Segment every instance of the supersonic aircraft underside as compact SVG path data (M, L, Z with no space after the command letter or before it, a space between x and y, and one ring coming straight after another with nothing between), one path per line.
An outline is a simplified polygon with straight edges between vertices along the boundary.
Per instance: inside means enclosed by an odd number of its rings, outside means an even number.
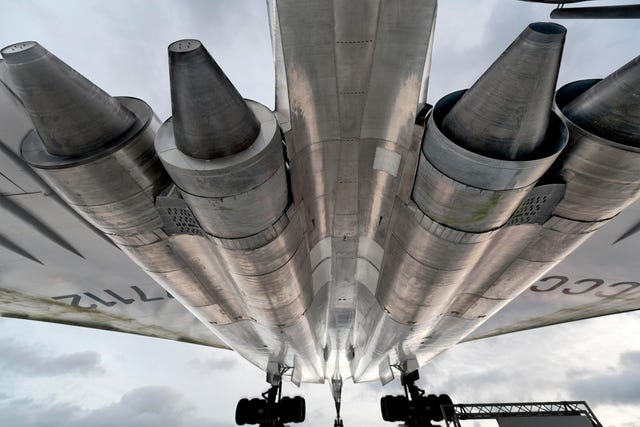
M343 380L391 382L395 371L411 387L416 369L459 342L547 325L640 308L640 281L631 244L640 228L640 181L640 56L605 78L577 81L555 91L566 29L556 23L530 23L471 88L448 94L432 107L425 103L437 1L390 0L366 1L272 0L268 2L276 75L276 110L242 98L199 40L179 40L168 47L173 117L161 124L145 101L127 97L111 97L36 42L19 42L3 49L0 79L2 195L0 311L3 315L94 327L229 348L265 371L273 388L265 401L240 401L238 423L264 423L261 413L285 423L304 420L304 400L282 398L278 420L270 406L285 372L295 384L329 382L338 408ZM388 401L386 417L393 421L402 402ZM588 253L602 253L602 263L584 264Z

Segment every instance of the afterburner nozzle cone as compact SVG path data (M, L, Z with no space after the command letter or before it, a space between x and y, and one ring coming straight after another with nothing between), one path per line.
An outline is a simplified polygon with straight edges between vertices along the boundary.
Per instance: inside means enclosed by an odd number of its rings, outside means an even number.
M174 135L177 148L183 153L196 158L209 160L237 153L249 147L254 142L260 131L260 124L239 93L199 40L181 40L173 43L168 48Z
M87 154L107 145L116 138L126 132L135 122L136 117L117 100L113 98L36 42L29 41L14 44L6 47L0 51L6 65L15 90L22 101L46 149L50 154L62 156L77 156Z
M635 146L640 146L640 55L591 87L577 97L562 109L563 114L573 122L584 129L598 136L612 141Z
M516 160L527 159L538 149L544 140L548 125L566 32L564 27L551 23L533 23L528 26L454 106L443 121L443 130L447 136L466 148L479 154L501 159Z

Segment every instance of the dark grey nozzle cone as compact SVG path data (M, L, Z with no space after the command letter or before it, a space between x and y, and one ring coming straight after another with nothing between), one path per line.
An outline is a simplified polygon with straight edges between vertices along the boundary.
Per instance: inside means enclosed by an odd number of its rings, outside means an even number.
M5 62L17 94L21 98L46 149L50 154L62 156L76 156L90 153L106 145L127 131L135 123L136 117L116 99L110 96L37 43L32 41L19 43L6 47L0 51Z
M174 134L177 148L182 152L192 157L203 159L213 159L237 153L252 145L260 131L260 124L239 93L201 43L196 40L181 40L173 43L168 47Z
M584 92L562 109L564 115L576 124L596 135L609 140L629 145L640 146L640 55Z
M548 125L566 32L564 27L551 23L531 23L464 95L443 120L443 131L452 139L469 150L491 157L510 160L520 160L528 158L543 142Z

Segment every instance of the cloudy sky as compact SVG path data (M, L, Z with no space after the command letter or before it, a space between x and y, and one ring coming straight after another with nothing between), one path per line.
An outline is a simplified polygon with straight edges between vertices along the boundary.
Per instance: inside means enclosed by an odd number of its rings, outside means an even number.
M233 353L181 343L34 322L0 319L0 421L14 427L84 426L137 426L212 427L233 426L233 413L239 397L256 395L265 388L264 374ZM0 42L4 45L24 40L36 40L113 95L135 96L147 100L163 120L170 115L166 45L179 38L199 38L245 96L273 107L273 70L265 4L261 0L193 1L4 0L1 11ZM632 313L525 332L457 346L421 370L424 385L431 391L450 394L456 402L587 399L605 426L640 426L640 313ZM429 98L432 103L448 92L469 86L529 22L546 20L550 7L507 0L443 0L439 8ZM569 28L559 83L603 76L639 54L640 26L637 22L583 22L564 23ZM383 388L378 384L356 385L347 383L344 390L344 417L347 425L383 426L377 403L382 395L400 392L396 383ZM327 386L305 385L299 390L287 383L285 392L307 397L307 426L331 426L332 406Z

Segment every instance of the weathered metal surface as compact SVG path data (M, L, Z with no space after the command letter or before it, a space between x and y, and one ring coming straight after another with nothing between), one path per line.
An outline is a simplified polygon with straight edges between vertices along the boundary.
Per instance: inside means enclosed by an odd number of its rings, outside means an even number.
M610 75L597 82L587 90L585 90L561 108L566 118L593 134L614 142L639 147L640 141L640 55ZM569 96L562 93L560 97Z
M275 222L282 214L288 203L288 191L281 137L274 115L265 107L251 101L249 105L260 123L260 130L251 146L240 152L209 160L200 160L191 157L177 148L173 124L174 118L168 120L161 128L156 139L156 149L162 161L202 228L211 235L226 239L246 237L260 232ZM189 111L180 111L185 114Z
M283 64L276 64L276 70L285 69L277 81L286 75L287 97L278 96L276 109L292 129L285 134L291 165L293 202L305 207L310 253L326 247L326 256L314 264L314 290L326 289L326 312L322 318L319 336L327 355L327 378L332 378L337 371L343 379L351 376L346 350L362 340L364 336L355 333L358 315L357 300L370 300L380 263L367 257L379 257L377 251L361 254L360 249L383 246L394 202L407 162L411 163L417 154L417 146L413 144L414 121L418 103L424 101L425 82L430 58L431 37L435 15L435 2L417 3L408 1L356 2L272 1L271 6L272 29L279 29L274 45L283 53ZM397 63L403 63L402 72L398 72Z
M443 121L443 129L448 136L460 144L473 151L490 157L512 160L523 160L534 156L544 142L547 130L566 32L566 28L554 23L537 22L529 25L465 94L446 116Z
M557 166L559 175L567 182L564 198L555 210L556 215L581 221L598 221L611 218L635 200L640 194L640 145L632 144L630 138L623 141L610 140L590 132L581 126L583 120L589 120L593 110L600 111L597 107L584 112L586 118L580 115L581 110L576 106L566 105L579 94L590 103L598 103L599 96L603 96L605 104L610 102L608 90L594 80L571 83L562 87L556 97L556 105L562 116L565 106L570 107L575 120L564 117L571 133L571 138L566 151ZM630 120L626 130L607 131L607 126L623 127L623 123L616 120L607 122L608 114L598 130L603 135L612 134L623 139L622 134L631 135L637 125L636 121ZM630 116L637 115L640 108L635 91L627 91L625 96L632 99L626 102ZM611 76L611 84L616 85L618 81L616 72ZM592 88L595 92L590 96L586 95Z
M191 157L207 160L227 156L244 150L253 144L260 130L260 124L233 85L199 40L186 39L173 42L168 48L175 143L180 150Z
M13 88L21 99L48 152L60 156L73 156L91 153L108 145L134 125L137 117L118 101L107 94L36 42L27 41L8 46L2 49L1 54L12 77Z

